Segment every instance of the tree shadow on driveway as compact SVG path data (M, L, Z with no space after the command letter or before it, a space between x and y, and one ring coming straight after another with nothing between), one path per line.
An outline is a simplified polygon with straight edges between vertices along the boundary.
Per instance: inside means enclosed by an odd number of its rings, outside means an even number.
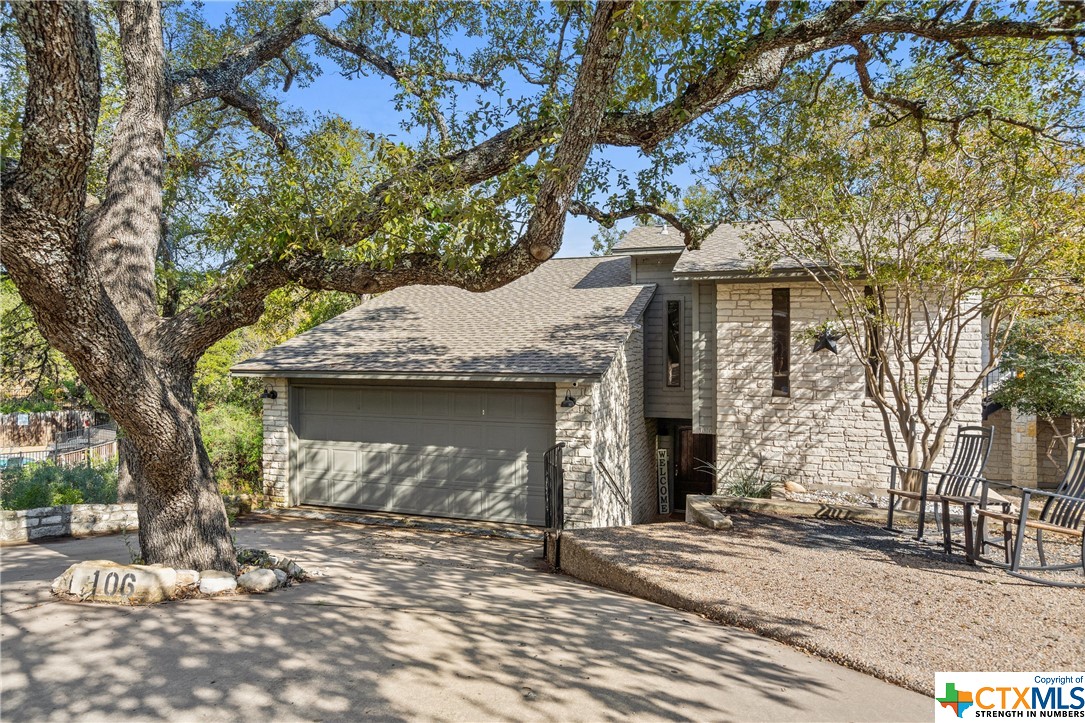
M288 553L318 576L315 581L262 596L239 596L137 607L76 604L28 599L74 560L94 555L127 562L127 554L117 537L7 549L3 556L4 619L2 672L6 720L91 718L276 719L332 720L353 718L490 720L729 719L832 720L860 716L868 719L930 716L926 700L739 630L538 570L538 546L516 541L301 521L242 527L238 532L240 544ZM861 706L848 700L864 685L884 686L865 695Z

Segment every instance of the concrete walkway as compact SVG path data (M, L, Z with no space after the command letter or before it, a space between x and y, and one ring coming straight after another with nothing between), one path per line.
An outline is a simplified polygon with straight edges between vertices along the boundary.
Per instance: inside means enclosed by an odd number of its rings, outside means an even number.
M55 602L48 594L49 581L76 560L103 558L126 562L129 556L119 537L31 545L0 550L2 716L5 721L80 720L341 720L365 717L395 720L618 720L622 719L769 720L929 720L934 701L749 633L538 569L539 546L519 541L297 520L245 526L237 530L240 544L290 554L309 570L324 573L317 581L267 595L184 601L149 607L122 607Z

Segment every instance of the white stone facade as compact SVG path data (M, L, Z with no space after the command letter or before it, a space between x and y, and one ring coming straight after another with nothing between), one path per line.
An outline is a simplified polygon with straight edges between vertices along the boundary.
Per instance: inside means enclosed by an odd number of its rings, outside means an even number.
M276 399L263 399L263 448L262 461L263 489L265 497L265 504L269 506L287 506L291 504L288 481L289 447L290 441L288 407L288 385L286 379L276 378L264 379L265 388L276 392Z
M814 282L759 282L717 285L717 465L723 469L762 463L767 473L807 485L886 486L890 455L881 414L874 401L867 397L862 365L849 348L847 339L841 340L839 356L827 351L814 353L804 331L836 317L823 289ZM772 396L772 288L789 288L791 327L790 397ZM959 391L980 372L981 330L978 322L964 332L958 354ZM980 424L981 402L978 392L961 409L954 424ZM944 455L950 454L955 425L950 430Z
M1037 419L1035 415L1027 414L1012 409L1010 413L1011 458L1012 479L1016 485L1035 488L1038 482L1037 455Z
M600 381L593 384L558 384L556 388L556 441L564 442L565 500L565 525L570 528L624 525L649 520L654 502L650 436L643 410L643 332L638 329L631 334ZM575 407L560 407L567 392L578 400Z
M590 527L592 522L593 470L592 417L595 385L587 383L557 383L555 393L556 416L555 429L555 443L564 443L562 464L564 471L564 523L567 528ZM568 394L577 401L573 407L562 407L561 404Z

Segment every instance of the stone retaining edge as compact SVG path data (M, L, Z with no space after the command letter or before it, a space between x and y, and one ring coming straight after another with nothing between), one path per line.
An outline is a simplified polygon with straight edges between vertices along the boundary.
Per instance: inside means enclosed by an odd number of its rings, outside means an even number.
M119 533L138 530L137 503L116 504L79 504L21 510L0 510L0 545L14 545L46 539L71 536L77 537Z
M854 659L845 654L808 645L801 633L792 633L781 626L765 625L754 611L744 614L740 610L709 605L682 595L655 583L647 581L619 563L613 562L596 553L576 539L575 533L567 532L559 537L560 571L582 581L679 610L698 614L715 622L747 630L818 657L924 695L930 695L931 691L916 688L907 681L862 660Z
M733 528L733 521L728 517L722 514L712 502L713 497L687 495L686 502L686 522L699 524L710 529L727 530Z
M687 509L692 499L694 504L713 507L718 504L728 511L741 511L792 517L810 517L870 522L886 525L886 510L876 508L809 502L800 502L776 499L742 498L712 495L714 496L687 496ZM894 517L903 520L918 520L918 515L914 512L903 510L895 510ZM690 515L687 510L687 522Z

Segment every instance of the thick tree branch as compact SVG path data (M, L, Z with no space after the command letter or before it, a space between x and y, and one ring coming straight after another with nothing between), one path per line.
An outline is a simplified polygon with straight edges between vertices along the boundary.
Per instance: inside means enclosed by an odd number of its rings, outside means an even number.
M376 268L354 262L330 259L317 254L303 254L248 276L239 287L236 283L212 290L196 307L205 324L214 324L219 331L197 330L202 324L181 312L174 331L195 349L253 317L255 306L242 303L229 313L213 310L235 308L222 300L247 294L253 299L268 284L298 283L308 288L373 294L408 283L447 284L478 291L494 288L522 275L556 250L565 211L554 213L557 208L607 218L607 214L570 201L582 154L594 144L637 145L649 149L724 102L756 88L773 86L791 64L821 50L862 44L863 36L883 32L910 34L946 42L971 37L1057 38L1085 34L1085 28L1067 29L1022 22L939 21L902 15L863 16L861 3L839 3L816 16L752 38L734 63L710 69L673 101L643 114L609 113L600 118L592 143L584 144L585 135L553 159L552 167L566 171L548 176L526 234L508 250L485 260L475 273L447 269L436 254L406 254L387 268ZM534 121L518 124L470 148L441 157L427 157L367 191L357 204L358 214L346 226L351 230L327 229L323 236L347 247L377 231L384 224L388 198L402 198L404 194L418 195L420 187L435 195L500 176L549 143L551 137L562 130L555 121ZM600 76L601 66L592 67L590 48L595 47L595 60L614 56L590 44L582 62L580 81L592 74ZM562 145L576 128L589 136L592 127L570 117ZM318 29L316 35L334 38L336 46L354 53L356 47L344 39ZM395 79L398 69L380 66L384 59L373 57L372 65ZM578 80L576 99L584 109L586 93ZM690 241L697 233L670 219ZM602 95L591 95L596 105L607 102Z
M288 62L284 56L280 55L278 58L287 71L281 92L287 93L292 85L293 81L296 76L296 71L292 65Z
M402 198L404 194L418 195L420 186L435 195L457 189L466 188L498 176L517 166L533 153L544 147L557 128L556 121L529 121L509 128L472 147L443 156L423 158L392 177L380 182L364 193L357 205L360 211L348 226L350 230L328 229L323 236L344 245L351 245L375 232L384 222L388 207L387 198Z
M698 118L736 97L753 90L770 89L780 80L783 72L789 65L818 51L841 44L835 38L841 26L864 9L866 2L842 2L834 4L816 16L778 29L755 34L739 48L737 58L716 66L688 85L676 99L645 113L623 113L610 115L600 132L600 141L611 145L638 146L647 153Z
M945 23L901 15L862 17L860 4L840 3L818 16L751 39L744 56L733 65L711 69L674 101L642 114L608 113L599 125L596 142L651 147L713 108L760 85L767 87L775 83L789 65L820 50L859 44L864 36L878 32L900 32L946 41L974 35L1041 38L1066 37L1068 30L1029 23L960 21ZM386 197L395 197L422 186L434 194L471 186L506 172L543 147L559 128L550 121L531 121L507 129L473 147L442 157L424 159L371 189L359 203L360 212L347 235L324 234L347 246L372 233L382 225ZM524 256L523 239L506 252L485 260L477 273L454 272L442 266L439 257L422 254L405 255L389 269L374 269L366 265L314 256L298 256L280 268L288 280L310 288L374 294L407 283L448 284L479 291L494 288L533 268L535 261ZM237 290L217 289L199 307L214 308L214 299L230 295ZM671 218L667 220L683 231L688 241L697 234ZM570 203L573 212L591 211L581 204ZM266 282L254 276L251 281L255 288ZM544 256L551 248L543 243L538 249ZM1085 35L1081 28L1068 32ZM594 209L599 219L608 216ZM228 322L222 328L237 328ZM276 275L268 269L268 279Z
M858 43L866 36L882 34L909 35L939 42L998 37L1043 40L1063 39L1069 41L1085 36L1085 27L1080 23L1067 27L1024 21L1001 20L987 21L937 21L930 18L903 14L861 14L864 3L841 2L833 5L815 17L797 22L773 32L753 35L739 51L738 59L712 68L691 84L674 100L648 112L609 115L600 132L599 141L606 144L639 147L648 152L698 118L728 101L753 90L774 88L788 66L817 52Z
M124 104L112 138L105 195L100 206L88 221L88 239L91 263L95 266L111 299L137 338L158 321L155 279L163 205L162 195L168 104L161 10L156 2L120 2L115 5L126 85Z
M446 284L477 291L490 290L518 278L552 256L560 246L565 217L571 197L596 138L612 88L628 29L620 19L630 2L600 2L591 25L565 131L523 237L504 252L483 261L479 270L450 269L439 254L405 254L387 268L328 258L318 252L300 252L278 262L265 262L212 289L196 304L177 315L162 329L162 342L193 361L211 344L233 329L253 322L262 313L263 301L269 291L292 281L307 288L367 293L376 293L408 284ZM478 176L497 163L509 163L507 156L499 160L490 155L495 148L484 143L462 156L457 176L484 180L493 174ZM542 137L519 126L514 134L499 141L502 152L518 142L541 143Z
M974 21L969 14L954 21L898 13L862 15L866 2L839 2L814 17L754 35L741 48L736 59L712 68L686 87L679 97L650 111L638 113L609 113L599 131L599 143L639 147L647 152L706 113L749 91L774 87L788 66L817 52L860 42L865 36L884 33L911 35L941 42L952 42L974 38L1009 37L1038 40L1063 39L1070 41L1085 35L1080 23L1067 25L1068 14L1055 24L1005 20ZM190 72L174 81L174 108L233 90L247 74L273 59L298 38L310 33L345 51L353 53L393 79L403 78L405 71L363 45L354 44L314 20L336 8L338 0L318 0L288 26L272 34L259 36L213 67ZM443 79L478 83L481 79L470 75L447 74ZM508 136L523 136L512 129Z
M16 19L19 38L25 50L28 75L20 158L14 169L5 161L3 192L4 226L11 224L14 214L31 213L52 216L67 223L82 213L86 197L86 173L93 150L100 100L99 59L97 41L87 9L83 4L11 2L10 6ZM53 52L54 42L73 50L62 54Z
M873 56L871 49L865 42L856 41L851 44L857 52L853 59L861 90L866 97L877 102L885 103L903 109L921 120L926 102L900 98L877 90L873 85L869 72L868 63Z
M451 72L445 72L430 74L411 67L401 67L363 43L351 41L323 24L315 24L312 30L312 35L339 49L356 56L393 80L401 82L423 75L431 75L438 80L477 85L485 90L492 85L492 80L476 74Z
M255 323L264 312L267 294L285 285L292 279L276 261L263 261L242 272L230 274L205 292L195 301L166 322L159 331L158 343L172 355L195 361L212 345L234 330Z
M605 226L610 227L618 220L647 215L655 216L663 220L682 233L686 247L692 249L699 248L700 242L715 229L715 225L706 229L698 229L690 226L674 213L656 204L646 203L637 204L614 211L606 212L594 206L579 200L574 200L569 207L569 213L587 217Z
M222 96L236 89L246 77L263 65L277 58L294 43L319 25L318 19L330 13L340 6L342 0L316 0L308 4L298 4L299 11L294 19L279 28L257 34L248 42L230 53L215 65L204 68L187 70L171 75L172 110L176 110L201 100Z
M271 139L281 155L289 152L290 147L285 134L263 111L257 99L250 95L235 89L220 96L224 103L239 110L249 121L252 125Z
M535 204L524 235L518 244L529 251L533 260L539 262L549 259L560 247L567 209L601 127L623 51L628 28L620 17L629 10L631 3L625 0L612 1L607 0L598 3L584 48L582 60L572 98L570 112L549 171L537 195Z
M982 36L1062 38L1069 30L1022 22L958 22L933 24L927 19L908 16L856 16L862 9L861 3L839 3L819 15L749 40L745 54L730 65L713 67L694 82L676 99L644 113L607 113L596 136L599 144L634 146L649 150L713 109L754 89L774 87L788 66L819 51L859 43L864 36L889 29L948 41L975 32ZM408 180L425 179L434 193L470 186L505 172L545 145L547 138L559 129L550 121L530 121L508 129L475 146L443 157L423 160L371 190L360 205L364 210L354 226L360 239L372 231L380 223L384 197L401 189L406 190ZM1085 27L1071 32L1085 36Z

